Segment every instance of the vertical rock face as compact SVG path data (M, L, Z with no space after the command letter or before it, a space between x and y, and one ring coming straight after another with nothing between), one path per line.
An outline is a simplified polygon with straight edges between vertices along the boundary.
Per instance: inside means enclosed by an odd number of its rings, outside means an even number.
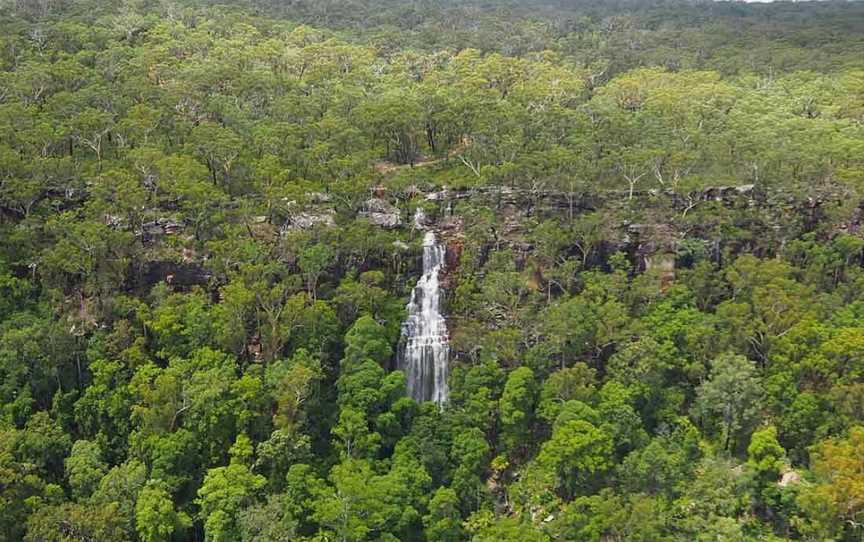
M439 275L444 264L445 248L438 244L435 234L430 231L425 234L423 245L423 273L412 292L410 301L407 307L408 317L402 327L403 344L398 357L398 366L406 375L408 394L417 401L434 401L440 405L448 399L447 383L449 356L449 343L446 322L440 308L441 290Z

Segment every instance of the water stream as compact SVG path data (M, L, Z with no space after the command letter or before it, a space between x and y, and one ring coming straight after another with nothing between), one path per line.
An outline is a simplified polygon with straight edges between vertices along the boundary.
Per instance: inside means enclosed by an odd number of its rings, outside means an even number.
M445 318L441 312L441 291L439 275L444 263L445 250L438 243L434 232L426 231L423 243L423 273L412 292L410 301L407 306L408 316L402 327L403 344L398 357L398 367L406 374L408 394L417 401L434 401L440 405L447 401L448 395L447 379L448 373L449 342Z

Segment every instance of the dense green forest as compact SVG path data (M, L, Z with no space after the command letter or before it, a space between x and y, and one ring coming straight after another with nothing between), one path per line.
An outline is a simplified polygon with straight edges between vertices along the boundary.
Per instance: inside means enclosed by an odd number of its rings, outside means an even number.
M0 0L0 542L92 541L541 542L864 540L864 2L743 3L664 0L225 0ZM412 400L397 362L410 294L422 271L422 228L434 229L447 256L440 278L449 338L449 399L441 404Z

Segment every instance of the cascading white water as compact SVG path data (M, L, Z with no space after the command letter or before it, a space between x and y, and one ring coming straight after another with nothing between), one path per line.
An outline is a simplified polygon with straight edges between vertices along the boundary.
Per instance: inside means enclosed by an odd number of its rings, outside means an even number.
M408 394L417 401L434 401L440 405L448 399L447 377L448 371L449 344L446 323L440 309L440 293L439 274L444 264L445 249L438 244L434 232L428 231L425 235L423 245L423 273L412 292L410 301L407 306L408 317L402 326L403 343L399 353L398 366L406 375Z

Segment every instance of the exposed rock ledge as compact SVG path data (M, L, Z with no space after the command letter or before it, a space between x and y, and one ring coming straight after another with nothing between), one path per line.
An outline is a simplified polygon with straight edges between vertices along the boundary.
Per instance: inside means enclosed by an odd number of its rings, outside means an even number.
M366 218L374 225L385 228L394 228L398 227L402 224L401 213L399 209L385 200L378 198L371 198L365 201L359 215L360 216Z

